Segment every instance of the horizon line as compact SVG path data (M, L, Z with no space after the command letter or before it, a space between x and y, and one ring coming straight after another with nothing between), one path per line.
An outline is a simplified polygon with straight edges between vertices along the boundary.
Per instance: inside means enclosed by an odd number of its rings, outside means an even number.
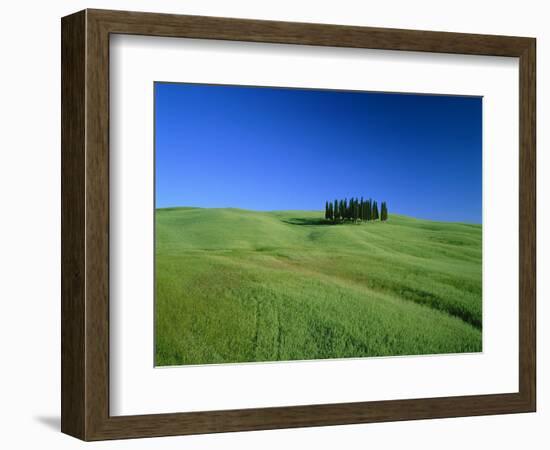
M316 212L323 213L323 209L312 209L308 210L300 209L285 209L263 210L250 209L230 206L218 207L207 207L186 205L186 206L181 205L177 206L167 206L159 207L155 206L155 211L159 210L182 209L217 209L215 210L228 209L266 213L289 212ZM449 221L419 217L393 212L389 212L388 216L399 216L419 220L434 222L447 223L462 224L483 226L482 222L474 222L465 220Z

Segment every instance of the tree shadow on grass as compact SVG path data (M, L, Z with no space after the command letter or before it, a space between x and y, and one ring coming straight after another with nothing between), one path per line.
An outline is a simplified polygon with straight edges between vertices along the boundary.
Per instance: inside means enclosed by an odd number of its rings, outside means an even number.
M309 226L316 225L338 225L342 222L333 222L333 221L321 218L299 218L297 217L295 218L282 219L282 222L293 225Z

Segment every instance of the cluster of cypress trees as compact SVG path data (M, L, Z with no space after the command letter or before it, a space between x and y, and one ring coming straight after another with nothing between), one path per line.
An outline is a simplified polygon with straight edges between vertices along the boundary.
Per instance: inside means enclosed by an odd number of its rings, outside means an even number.
M370 199L366 200L357 198L350 198L349 203L347 199L330 201L326 201L325 208L325 219L335 221L343 221L347 220L356 222L360 220L365 221L377 220L386 221L388 217L387 205L385 201L381 203L379 211L378 203Z

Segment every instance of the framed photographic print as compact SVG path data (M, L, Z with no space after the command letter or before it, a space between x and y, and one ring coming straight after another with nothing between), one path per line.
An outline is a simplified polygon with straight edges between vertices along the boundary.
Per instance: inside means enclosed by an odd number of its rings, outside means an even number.
M96 440L525 412L536 411L535 256L535 39L527 38L97 10L87 10L62 18L62 431L85 440Z

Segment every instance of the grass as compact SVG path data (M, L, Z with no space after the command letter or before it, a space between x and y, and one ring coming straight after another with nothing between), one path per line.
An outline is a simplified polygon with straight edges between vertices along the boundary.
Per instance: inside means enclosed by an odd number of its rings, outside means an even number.
M480 225L426 221L392 214L387 222L328 225L317 211L287 211L263 212L234 209L170 208L156 210L156 299L155 303L156 365L175 365L451 353L482 351L482 286L481 282L482 234Z

